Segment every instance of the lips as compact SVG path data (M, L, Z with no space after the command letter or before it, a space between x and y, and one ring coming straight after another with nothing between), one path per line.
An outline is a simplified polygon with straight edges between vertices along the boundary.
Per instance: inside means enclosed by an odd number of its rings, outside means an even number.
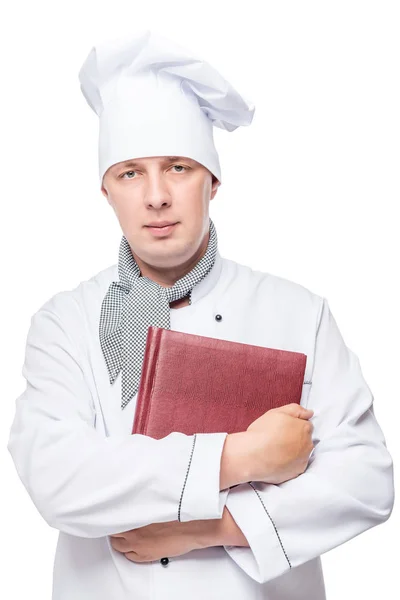
M162 226L146 226L149 230L153 236L157 236L159 237L169 235L175 228L178 223L171 223L173 224Z
M176 222L167 222L163 221L163 222L151 224L147 225L147 227L156 228L161 228L169 226L176 224Z

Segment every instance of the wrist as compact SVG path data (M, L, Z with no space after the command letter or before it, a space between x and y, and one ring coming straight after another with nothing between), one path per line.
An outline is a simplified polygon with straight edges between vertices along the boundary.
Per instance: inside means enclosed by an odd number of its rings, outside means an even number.
M191 524L187 531L191 537L193 549L201 549L214 546L249 546L247 539L236 523L226 505L221 519L202 520L187 522Z
M218 519L196 520L185 523L187 526L186 533L190 538L194 549L201 549L213 546L222 545L223 531L223 519Z
M220 481L220 490L226 489L233 486L253 480L250 471L251 460L249 460L248 445L248 432L238 432L231 434L227 434L221 458Z

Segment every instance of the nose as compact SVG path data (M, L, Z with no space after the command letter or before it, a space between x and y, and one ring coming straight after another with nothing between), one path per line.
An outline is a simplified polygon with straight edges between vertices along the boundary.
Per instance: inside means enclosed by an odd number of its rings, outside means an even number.
M149 174L147 178L146 185L147 187L145 195L145 203L147 207L153 207L154 209L158 209L164 206L169 206L171 202L169 191L162 174Z

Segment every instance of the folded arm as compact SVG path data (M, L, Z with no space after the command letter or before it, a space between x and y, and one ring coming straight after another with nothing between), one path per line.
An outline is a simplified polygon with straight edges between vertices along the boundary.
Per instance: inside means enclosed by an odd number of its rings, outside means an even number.
M345 344L326 300L322 299L319 323L317 331L312 383L307 406L315 411L311 420L314 426L313 439L315 449L305 472L293 479L277 485L254 481L241 484L230 489L226 502L227 508L248 542L249 547L241 547L229 543L224 545L226 552L250 577L262 584L340 545L370 528L387 520L392 512L394 498L393 463L382 432L373 412L373 395L363 377L358 358Z
M90 391L86 382L77 345L57 314L46 305L33 315L27 338L23 375L27 382L25 391L16 399L16 410L7 446L21 480L38 510L50 526L72 535L93 538L105 536L159 522L178 520L183 522L200 519L221 519L228 490L220 491L220 463L227 433L185 435L176 431L160 440L139 434L104 438L94 427L95 412Z

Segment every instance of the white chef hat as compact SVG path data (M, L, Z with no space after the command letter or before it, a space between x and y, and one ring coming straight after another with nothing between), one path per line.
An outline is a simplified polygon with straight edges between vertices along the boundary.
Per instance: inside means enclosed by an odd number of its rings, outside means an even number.
M105 171L115 163L136 158L155 156L184 156L195 160L203 165L221 182L221 169L213 138L213 125L231 132L241 125L250 125L254 114L254 105L246 100L207 62L195 56L191 52L160 34L147 30L141 30L132 34L106 41L93 47L89 53L79 72L81 90L89 105L99 117L99 172L101 185Z

